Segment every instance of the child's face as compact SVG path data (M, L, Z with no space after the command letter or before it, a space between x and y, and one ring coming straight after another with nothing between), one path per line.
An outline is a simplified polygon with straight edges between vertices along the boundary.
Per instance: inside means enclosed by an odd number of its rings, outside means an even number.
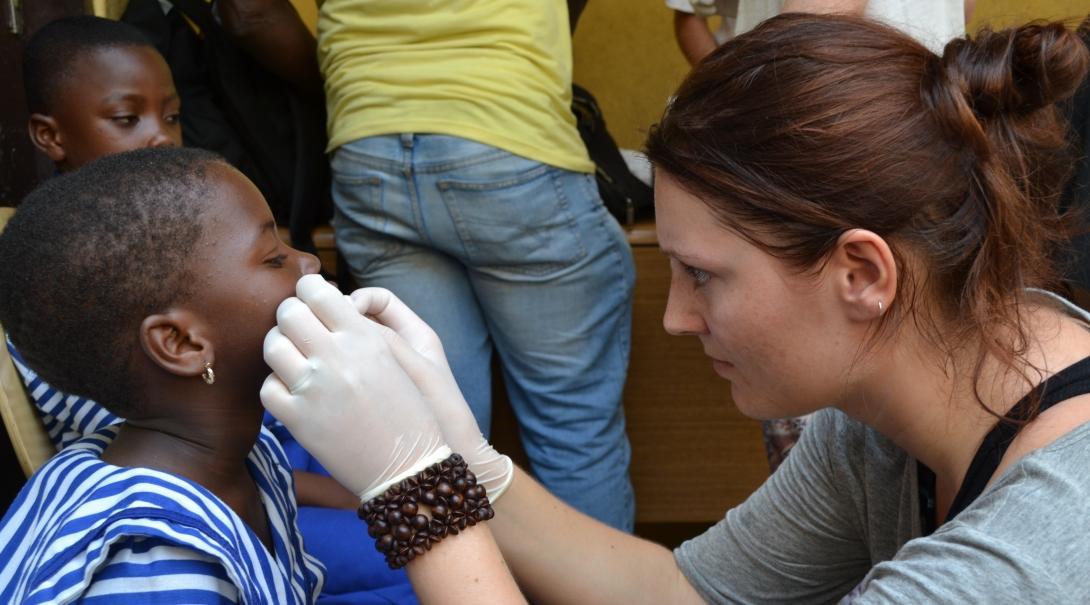
M169 67L158 52L151 47L127 46L96 50L78 59L67 84L54 104L52 117L55 129L56 149L43 149L62 170L70 170L103 156L145 147L181 145L180 103ZM34 141L43 147L36 136Z
M193 298L198 311L213 328L216 375L241 379L244 386L254 379L254 389L269 371L262 362L262 344L267 333L275 324L276 309L283 300L294 295L296 282L304 275L319 272L319 260L314 256L294 249L279 240L271 211L258 189L238 171L222 165L215 165L208 179L216 183L209 199L200 251L196 255L193 268L198 280Z

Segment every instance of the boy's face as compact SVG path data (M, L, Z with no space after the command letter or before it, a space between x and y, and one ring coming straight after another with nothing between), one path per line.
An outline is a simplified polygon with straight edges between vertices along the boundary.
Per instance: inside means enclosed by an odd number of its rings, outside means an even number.
M205 215L204 232L193 266L198 279L193 298L197 311L213 327L216 374L241 379L244 386L252 379L258 386L269 371L262 362L262 344L267 333L275 324L276 309L283 300L294 295L296 282L304 275L319 272L319 261L315 256L293 249L279 239L270 209L258 189L238 171L223 165L215 165L208 179L214 183Z
M37 146L47 154L62 171L71 170L100 157L144 147L181 146L180 103L168 65L154 48L139 46L122 46L95 50L77 59L66 82L52 104L52 115L33 114L30 123L31 136Z

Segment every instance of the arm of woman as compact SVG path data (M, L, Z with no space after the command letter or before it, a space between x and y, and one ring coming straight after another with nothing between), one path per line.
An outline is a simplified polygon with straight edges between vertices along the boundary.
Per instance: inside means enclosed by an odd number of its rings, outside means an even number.
M455 535L449 536L436 545L424 556L416 558L406 566L406 571L415 592L421 603L428 605L473 603L505 605L527 603L511 575L489 529L489 523L479 523Z
M573 509L551 494L527 474L516 468L513 481L496 506L496 517L488 522L508 563L523 589L535 603L600 603L695 604L704 602L681 572L670 551L659 545L619 531Z

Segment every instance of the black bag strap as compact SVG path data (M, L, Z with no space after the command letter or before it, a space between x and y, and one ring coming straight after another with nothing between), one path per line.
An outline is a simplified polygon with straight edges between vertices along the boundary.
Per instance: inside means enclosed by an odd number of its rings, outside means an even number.
M1090 392L1090 356L1071 365L1043 381L1017 403L993 428L984 438L969 467L947 515L946 522L953 519L979 497L996 471L1006 452L1028 417L1033 402L1039 399L1038 414L1059 403ZM918 477L920 488L921 513L925 534L935 530L935 474L922 464L918 462Z

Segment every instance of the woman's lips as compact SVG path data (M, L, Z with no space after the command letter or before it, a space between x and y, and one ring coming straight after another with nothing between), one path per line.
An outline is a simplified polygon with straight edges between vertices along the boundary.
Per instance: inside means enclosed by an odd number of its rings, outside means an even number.
M719 375L723 376L734 368L733 364L727 361L719 359L713 357L711 358L713 369Z

